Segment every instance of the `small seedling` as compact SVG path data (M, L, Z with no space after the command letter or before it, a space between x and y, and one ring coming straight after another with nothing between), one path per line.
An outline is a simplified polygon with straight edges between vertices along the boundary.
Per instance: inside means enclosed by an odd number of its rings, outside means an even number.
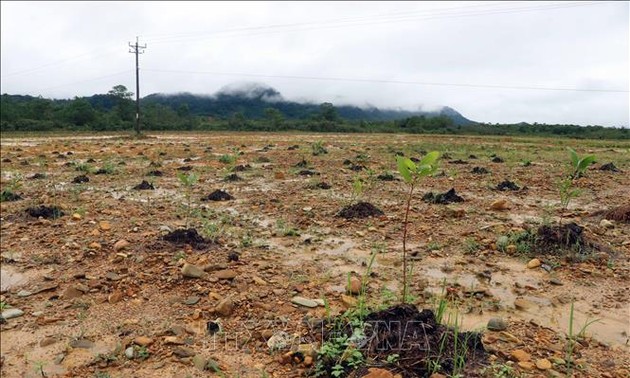
M186 204L186 229L188 229L190 215L192 211L192 189L194 185L198 179L198 175L193 172L187 174L180 172L177 176L180 182L185 188Z
M575 179L581 177L589 166L594 163L596 159L594 155L590 155L584 156L580 158L576 152L576 151L569 147L566 148L569 154L572 164L573 171L570 178Z
M397 164L399 172L409 187L409 191L407 196L403 228L403 282L402 303L404 304L406 300L406 295L408 290L407 275L408 277L407 264L407 255L406 244L408 225L408 220L413 192L420 178L430 175L436 172L437 168L437 162L440 155L438 151L433 151L428 154L416 164L410 159L406 157L396 156Z

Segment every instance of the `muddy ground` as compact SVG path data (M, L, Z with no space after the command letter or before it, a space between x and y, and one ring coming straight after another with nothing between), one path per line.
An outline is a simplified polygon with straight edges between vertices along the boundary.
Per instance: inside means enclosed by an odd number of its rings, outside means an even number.
M630 228L626 214L613 219L614 209L630 203L630 142L438 136L270 134L237 134L157 134L141 140L124 137L5 137L1 139L2 188L20 197L7 195L1 205L1 299L4 318L0 326L2 377L267 377L298 377L314 373L317 360L317 320L341 313L356 305L357 296L346 291L349 276L364 277L372 253L377 253L365 288L370 309L381 310L400 302L403 204L407 188L396 171L395 154L418 158L434 149L443 154L437 176L422 179L413 196L407 246L413 266L412 301L419 309L435 309L441 297L449 300L443 323L481 332L487 357L466 376L505 377L630 377L630 285ZM558 182L568 170L567 145L598 159L575 184L582 192L565 211L559 207ZM583 226L583 243L575 248L553 248L535 241L538 227L560 223ZM361 201L372 205L384 215L344 218L339 211ZM427 192L445 193L452 189L465 201L445 204L422 201ZM395 361L371 360L368 366L384 369L372 376L391 377L400 372ZM574 336L590 321L567 354L569 327L572 317ZM312 144L319 140L328 153L313 156ZM364 179L363 193L352 192L356 178ZM181 179L192 173L198 177L187 186ZM611 161L619 171L598 169ZM518 189L498 190L506 180ZM168 238L176 230L196 230Z

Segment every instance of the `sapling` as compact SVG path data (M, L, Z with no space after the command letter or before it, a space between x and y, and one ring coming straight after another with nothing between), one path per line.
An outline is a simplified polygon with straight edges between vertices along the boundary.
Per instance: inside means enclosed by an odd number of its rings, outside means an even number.
M185 188L186 206L186 229L188 229L190 215L192 211L192 206L191 201L192 195L192 188L198 179L198 175L193 172L187 174L180 172L177 176L180 182Z
M569 154L572 164L573 171L570 178L575 179L581 177L588 167L595 162L596 159L594 155L590 155L584 156L580 158L577 154L576 151L569 147L566 148Z
M440 154L436 151L430 152L416 164L410 159L406 157L396 156L398 170L404 180L408 185L409 189L407 196L406 201L403 229L403 281L402 304L406 303L408 289L407 274L407 255L406 244L408 224L408 219L413 192L421 177L430 175L436 172L437 168L437 164Z

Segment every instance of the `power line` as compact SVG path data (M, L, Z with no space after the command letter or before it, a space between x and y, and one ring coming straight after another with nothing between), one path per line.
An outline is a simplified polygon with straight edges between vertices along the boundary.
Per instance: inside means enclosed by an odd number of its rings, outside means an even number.
M135 62L136 84L136 123L135 128L136 134L140 134L140 95L139 72L139 55L145 52L141 51L146 49L146 45L140 46L138 41L138 37L136 37L136 42L133 44L129 43L130 48L129 52L135 54Z
M516 7L505 9L493 9L468 12L455 12L433 15L425 15L415 16L408 14L403 14L395 17L387 16L380 20L378 20L379 16L373 17L378 21L365 20L364 21L348 19L345 21L327 21L264 26L245 28L230 29L196 34L189 34L189 36L175 37L167 37L150 41L155 44L176 43L187 43L204 40L218 36L222 37L249 36L290 32L342 28L347 27L386 24L397 22L419 21L441 19L482 16L488 15L552 10L593 5L600 5L607 2L592 2L588 3L578 2L573 3L555 4L548 4L541 6ZM333 24L328 26L309 26L317 24ZM228 33L238 33L242 34L222 35ZM253 33L244 33L242 32L253 31Z
M240 73L196 71L166 70L146 68L145 71L167 73L190 74L199 74L223 76L232 76L287 79L306 80L332 81L349 82L363 82L368 83L391 84L419 85L432 86L458 87L471 88L505 89L520 90L564 91L575 92L591 92L614 93L629 93L630 91L626 90L610 89L591 89L569 88L546 87L530 86L516 86L485 84L452 83L436 82L410 81L357 78L325 77L286 75L255 74L249 73Z

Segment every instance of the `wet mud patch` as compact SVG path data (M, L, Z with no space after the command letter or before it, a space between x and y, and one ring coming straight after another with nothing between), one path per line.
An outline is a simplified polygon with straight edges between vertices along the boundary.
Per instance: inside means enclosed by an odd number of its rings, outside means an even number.
M189 245L193 248L199 250L204 249L208 247L209 241L205 240L193 227L189 229L180 229L170 232L162 237L162 239L170 243L178 246Z
M153 184L145 180L144 179L141 183L133 187L134 190L155 190L155 188Z
M347 219L351 219L358 218L362 219L374 216L375 217L383 216L384 215L383 211L379 209L370 203L366 202L360 202L355 204L347 206L340 210L337 216Z
M450 190L444 193L436 193L430 192L426 194L422 197L423 201L430 203L437 204L446 204L459 202L463 202L465 200L456 193L454 188L451 188Z
M223 201L234 200L234 197L228 193L222 190L218 189L200 199L203 201Z
M396 355L395 362L383 366L392 373L413 378L427 377L435 372L448 375L472 373L486 361L486 353L481 342L481 334L474 332L461 332L438 323L433 311L426 309L419 311L415 306L408 304L401 304L367 315L362 337L357 335L356 330L351 323L337 320L328 331L323 334L324 343L339 336L358 339L355 342L359 350L366 360L387 361ZM362 377L368 373L367 367L361 367L352 372L349 366L343 365L350 377ZM324 357L321 361L326 371L331 371L337 360Z
M59 218L65 214L61 209L55 206L49 206L41 205L38 207L30 207L25 210L27 214L33 217L37 218L41 217L47 219L55 219Z

